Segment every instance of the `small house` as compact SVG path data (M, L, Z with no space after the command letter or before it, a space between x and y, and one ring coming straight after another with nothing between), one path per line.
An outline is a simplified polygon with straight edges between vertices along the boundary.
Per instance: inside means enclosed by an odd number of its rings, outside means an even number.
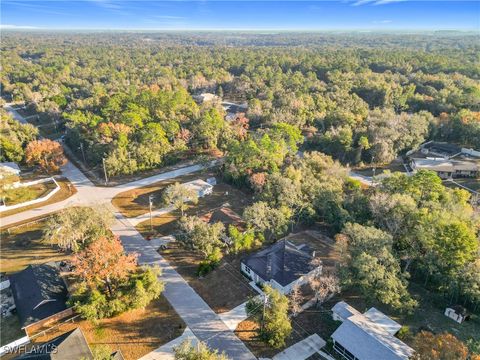
M443 179L454 178L476 177L479 173L479 167L477 163L473 161L454 160L439 158L412 158L410 164L411 168L415 171L422 170L428 170L436 172L439 177Z
M213 189L213 185L210 184L203 180L199 179L192 181L182 184L187 188L195 190L197 193L198 197L203 197L212 193Z
M363 314L343 301L336 304L332 309L332 317L336 320L342 321L342 323L332 335L334 346L334 350L342 357L349 360L406 360L411 358L415 351L395 336L402 326L375 308L372 308Z
M263 285L268 284L282 293L287 294L292 290L293 285L300 285L308 281L309 278L319 267L313 264L313 260L315 257L315 252L311 250L309 246L305 245L296 245L286 239L284 239L254 254L249 256L241 261L241 271L249 278L256 283Z
M47 359L58 360L62 359L79 360L87 360L94 359L94 357L83 333L80 328L76 328L40 345L36 345L29 351L18 357L19 360L43 360Z
M21 170L20 169L16 162L1 162L0 165L0 178L2 178L4 173L9 175L13 175L17 176L20 175Z
M72 308L67 308L66 304L68 292L65 284L55 263L47 263L38 265L30 265L25 269L9 276L10 286L14 300L17 312L22 328L27 328L33 326L40 326L46 323L69 316L72 312Z

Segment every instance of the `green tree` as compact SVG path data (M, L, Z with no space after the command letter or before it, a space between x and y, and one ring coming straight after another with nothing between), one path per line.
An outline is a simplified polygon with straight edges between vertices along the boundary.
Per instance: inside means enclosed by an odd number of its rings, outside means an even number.
M187 210L189 205L186 203L197 204L198 202L198 195L197 191L184 185L177 182L177 183L168 186L165 190L163 196L164 203L170 206L173 206L175 210L180 210L182 218L184 216L184 212Z
M196 345L192 345L190 341L185 340L178 346L174 348L175 360L229 360L225 354L219 354L217 350L211 350L203 343L199 341Z
M289 304L288 298L277 290L268 285L266 285L263 290L265 295L265 299L253 298L247 304L247 312L249 316L253 316L260 325L259 335L271 346L275 348L279 348L285 345L285 340L290 336L292 329L291 323L288 316Z
M76 207L72 207L61 211L52 216L47 220L43 234L43 241L47 241L58 246L64 250L76 252L83 249L85 246L101 237L107 236L111 236L109 229L113 222L113 216L106 208Z

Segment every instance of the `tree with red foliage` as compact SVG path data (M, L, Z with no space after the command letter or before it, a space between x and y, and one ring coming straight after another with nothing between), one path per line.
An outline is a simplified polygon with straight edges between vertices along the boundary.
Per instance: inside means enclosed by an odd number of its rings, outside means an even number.
M54 173L59 171L60 167L66 163L66 158L64 155L63 149L60 143L47 139L35 140L28 143L25 153L26 161L28 165L39 165L41 169L47 173Z
M83 279L92 289L101 284L105 285L110 296L114 293L115 285L128 278L129 274L135 271L137 267L137 256L134 254L126 255L122 245L118 237L111 238L105 237L101 237L88 246L81 252L75 255L72 262L74 266L74 274Z

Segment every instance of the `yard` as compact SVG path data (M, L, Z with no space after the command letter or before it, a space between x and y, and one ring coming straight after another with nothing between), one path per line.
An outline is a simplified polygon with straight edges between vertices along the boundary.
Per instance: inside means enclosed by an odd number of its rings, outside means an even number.
M169 248L160 252L161 254L180 274L189 284L207 303L216 313L220 313L228 311L248 300L249 296L253 296L258 294L248 285L249 280L242 275L240 271L240 261L243 255L226 255L219 266L214 270L200 279L197 275L198 266L203 257L197 252L184 249L178 244L172 243Z
M383 173L383 172L387 170L391 172L400 172L405 173L405 168L403 165L403 161L400 157L388 164L382 165L378 165L374 167L372 166L357 167L352 169L355 173L362 175L370 177L374 175L373 169L375 168L375 175L379 175Z
M176 182L183 183L199 179L205 180L211 177L216 177L216 172L213 169L197 172L158 182L145 187L139 188L125 192L119 194L113 198L112 203L125 217L135 217L147 213L149 210L149 196L154 195L154 208L160 208L164 206L162 202L162 194L164 189L168 186Z
M230 185L223 183L219 183L213 187L213 193L199 199L197 206L192 204L185 214L192 215L201 216L209 212L219 208L228 202L230 208L235 212L241 216L244 208L251 204L251 196L237 189ZM141 223L136 226L137 230L146 238L150 236L156 237L170 235L175 231L177 225L176 223L180 216L180 212L175 211L153 218L153 233L150 228L150 221L148 220ZM147 207L146 210L139 213L139 215L149 212ZM197 176L193 178L198 178L198 174Z
M8 317L2 317L0 323L0 345L2 346L21 338L25 336L25 332L21 329L21 325L17 315L13 315Z
M68 255L56 249L51 245L42 241L42 233L45 220L29 223L3 230L0 234L1 253L0 254L0 271L10 273L19 271L31 264L39 264L51 261L60 261L68 258Z
M160 346L174 339L182 334L185 327L184 323L165 298L162 296L150 304L144 309L139 309L128 312L113 318L100 320L98 324L85 320L78 320L78 317L72 322L66 322L55 327L44 335L34 336L34 342L38 344L49 340L61 334L74 329L80 327L86 338L91 348L102 345L110 347L112 352L120 348L126 360L134 360L156 349Z
M33 209L55 203L66 199L73 195L77 192L76 188L65 178L55 179L60 187L60 190L50 198L45 201L11 210L0 213L1 217L4 217L16 214L24 211ZM53 182L49 182L43 184L35 185L34 197L28 200L23 199L17 202L22 202L30 200L42 196L51 191L55 187ZM12 205L8 199L7 201L7 205Z
M480 179L476 178L456 178L452 181L448 180L444 180L443 183L445 186L453 188L467 188L471 190L469 191L473 191L480 192Z

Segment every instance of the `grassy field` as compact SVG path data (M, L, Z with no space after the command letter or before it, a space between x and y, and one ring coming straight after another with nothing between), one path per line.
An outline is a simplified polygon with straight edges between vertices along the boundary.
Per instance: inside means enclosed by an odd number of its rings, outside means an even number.
M219 208L224 204L228 203L233 211L241 215L245 207L251 204L251 195L245 193L225 183L219 183L213 187L213 193L199 199L198 205L192 205L186 212L187 215L192 215L201 216L209 212ZM176 211L153 218L153 233L150 229L150 221L148 220L141 223L136 226L137 230L145 237L154 236L152 237L169 235L176 231L176 221L180 218L180 214L177 210Z
M458 179L453 179L454 181L453 182L448 180L443 181L443 184L448 187L455 188L461 188L465 187L471 190L472 191L480 192L480 179L476 178L456 178Z
M134 217L142 215L149 211L149 196L154 195L154 209L163 207L162 198L163 191L167 186L176 182L183 183L199 179L205 180L216 175L214 170L210 170L208 171L197 172L190 174L181 176L168 180L155 183L145 187L139 188L125 192L119 194L113 198L112 203L125 217Z
M8 317L2 317L0 323L0 345L2 346L21 338L25 336L25 332L21 329L21 325L17 315L13 315Z
M161 255L168 261L170 265L176 269L189 284L205 301L215 312L220 313L228 311L248 300L249 296L258 294L248 285L248 279L243 276L240 271L240 260L243 254L225 256L220 265L214 270L200 279L197 275L198 265L203 258L199 253L183 249L178 244L172 243L167 250L162 250Z
M37 199L48 194L50 192L55 189L55 184L52 180L47 182L33 185L29 186L16 188L9 190L5 198L5 203L7 206L16 205L25 202Z
M379 175L383 173L384 171L388 170L391 172L400 172L404 173L406 172L401 159L394 159L390 164L380 165L375 166L375 175ZM362 167L358 167L352 169L354 172L364 176L369 176L369 177L373 176L373 171L374 167L372 166L366 166Z
M56 179L56 180L60 187L60 190L49 199L45 201L31 205L18 208L7 211L0 213L1 217L5 217L19 213L24 211L33 209L37 208L58 202L66 199L73 195L77 192L76 188L65 178ZM53 183L48 184L54 184Z
M55 248L51 245L45 242L41 241L43 228L45 221L39 221L25 224L18 227L2 230L0 237L1 250L0 255L0 271L10 273L19 271L31 264L39 264L50 261L59 261L68 258L68 255Z
M74 329L80 327L86 338L91 348L101 345L109 347L113 353L113 351L120 349L126 360L135 360L156 349L160 346L174 339L182 334L185 328L184 322L174 310L165 298L163 296L152 302L144 309L139 309L128 312L113 318L100 320L98 324L85 320L77 320L65 323L56 327L45 335L33 337L35 343L41 343L49 340L63 333Z

